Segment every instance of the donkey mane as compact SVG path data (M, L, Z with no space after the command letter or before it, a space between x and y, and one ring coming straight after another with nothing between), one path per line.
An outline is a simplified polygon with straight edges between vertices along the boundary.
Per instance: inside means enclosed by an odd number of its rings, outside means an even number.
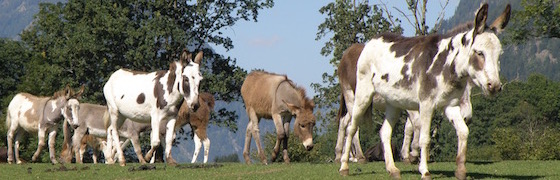
M463 32L465 32L473 29L474 27L474 26L473 22L468 22L456 26L444 34L445 37L451 37Z
M66 91L67 89L65 88L63 89L58 91L54 93L52 97L51 98L51 99L55 99L59 97L62 97L66 95ZM73 94L72 92L71 94Z

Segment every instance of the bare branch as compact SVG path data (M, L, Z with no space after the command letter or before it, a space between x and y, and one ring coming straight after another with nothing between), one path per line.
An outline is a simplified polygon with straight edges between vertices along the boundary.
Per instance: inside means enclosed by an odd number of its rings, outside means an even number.
M391 23L393 27L397 27L397 25L395 23L393 19L393 17L388 9L386 5L386 3L381 0L380 1L381 3L384 8L383 8L387 14L388 17L387 18Z
M432 27L432 32L436 33L437 32L438 32L441 27L443 20L445 17L445 10L448 5L449 1L450 0L446 0L444 4L441 3L441 0L440 2L440 6L442 9L439 14L437 19L436 20L436 24L435 22L433 29Z
M395 7L392 7L399 12L399 14L400 12L402 16L406 18L405 19L409 22L410 25L414 27L415 25L415 24L411 22L411 20L407 17L412 15L407 15L402 11L399 9Z

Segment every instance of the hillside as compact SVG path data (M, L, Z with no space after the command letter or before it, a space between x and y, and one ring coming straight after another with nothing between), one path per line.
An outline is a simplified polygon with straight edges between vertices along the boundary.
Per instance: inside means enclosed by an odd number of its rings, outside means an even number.
M547 77L556 81L560 80L560 64L557 62L560 57L560 51L555 51L560 48L560 39L556 38L552 39L544 39L531 40L523 44L516 45L510 44L503 45L504 51L500 58L501 64L501 70L500 74L508 80L526 80L529 75L535 73L543 74ZM479 8L481 0L464 0L459 3L453 16L442 23L442 29L440 32L444 33L447 31L460 24L473 21L474 17L474 12ZM489 11L488 24L496 18L500 14L507 3L511 3L513 11L512 14L514 14L516 10L521 10L522 8L520 4L521 0L496 0L492 1L489 1ZM504 34L499 36L503 39L507 34L507 26ZM511 21L508 26L512 24Z
M39 11L39 3L44 3L48 2L53 3L64 1L62 0L2 0L0 3L0 38L4 38L17 39L20 32L28 26L30 25L34 15Z

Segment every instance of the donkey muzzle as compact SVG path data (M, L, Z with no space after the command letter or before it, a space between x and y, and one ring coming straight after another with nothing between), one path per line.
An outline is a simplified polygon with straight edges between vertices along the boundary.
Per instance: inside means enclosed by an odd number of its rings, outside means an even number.
M497 83L488 83L487 86L488 92L492 95L493 95L501 91L502 89L502 84L499 82L495 82Z

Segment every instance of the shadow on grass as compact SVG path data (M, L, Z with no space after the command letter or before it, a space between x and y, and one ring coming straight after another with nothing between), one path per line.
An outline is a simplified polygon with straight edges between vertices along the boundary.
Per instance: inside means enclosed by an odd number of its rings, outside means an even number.
M211 164L200 164L194 163L196 164L181 164L176 166L177 169L191 169L208 168L219 168L225 166L222 164L215 164L217 163Z
M477 165L487 165L495 163L494 161L468 161L466 162L472 164Z
M492 174L473 172L471 173L467 172L467 178L470 179L523 179L527 180L545 178L545 176L534 176L514 175L504 175ZM455 176L455 172L453 171L440 171L434 170L429 172L432 174L432 178L437 177L450 178L454 178ZM418 171L404 171L400 173L403 174L416 174L420 175Z

